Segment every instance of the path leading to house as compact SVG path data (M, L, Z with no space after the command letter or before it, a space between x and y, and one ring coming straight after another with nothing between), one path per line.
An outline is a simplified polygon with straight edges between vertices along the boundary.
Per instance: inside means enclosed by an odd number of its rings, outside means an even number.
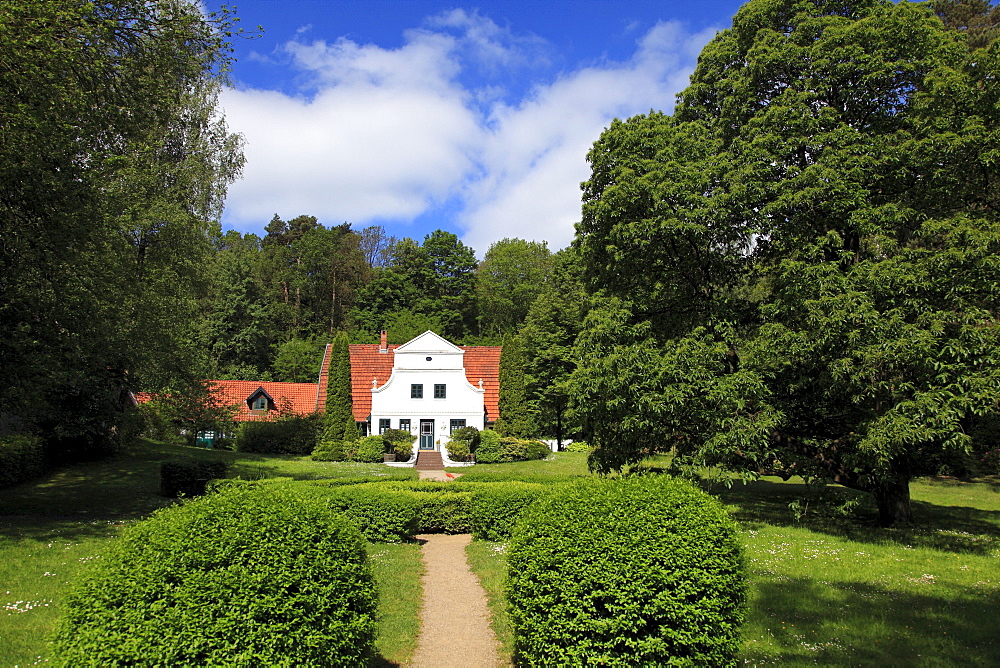
M459 473L449 474L442 469L438 470L422 470L418 471L418 480L446 481L445 482L452 480L461 476L463 474Z
M418 645L410 668L494 668L500 665L497 640L490 624L490 616L485 593L468 565L465 550L471 539L470 535L423 534L416 537L423 542L422 554L424 561L422 620Z

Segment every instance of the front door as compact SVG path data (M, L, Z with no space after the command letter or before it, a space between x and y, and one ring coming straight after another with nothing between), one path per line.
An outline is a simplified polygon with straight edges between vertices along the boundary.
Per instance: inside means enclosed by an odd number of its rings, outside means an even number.
M434 420L420 420L419 427L419 450L434 450Z

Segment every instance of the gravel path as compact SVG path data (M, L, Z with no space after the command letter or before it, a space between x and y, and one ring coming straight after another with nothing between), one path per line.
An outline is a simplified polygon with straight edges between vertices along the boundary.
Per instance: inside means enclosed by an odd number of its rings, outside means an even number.
M471 541L471 535L424 534L416 537L423 542L422 554L426 569L422 582L423 587L422 624L417 648L410 668L462 668L483 667L494 668L500 665L497 642L490 625L490 616L485 593L467 563L465 548Z

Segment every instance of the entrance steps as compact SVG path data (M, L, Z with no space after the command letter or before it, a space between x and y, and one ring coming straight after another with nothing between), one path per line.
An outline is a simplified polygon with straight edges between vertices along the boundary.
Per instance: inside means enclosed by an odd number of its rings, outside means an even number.
M441 453L439 451L423 450L419 450L417 456L415 467L418 470L444 470L444 465Z

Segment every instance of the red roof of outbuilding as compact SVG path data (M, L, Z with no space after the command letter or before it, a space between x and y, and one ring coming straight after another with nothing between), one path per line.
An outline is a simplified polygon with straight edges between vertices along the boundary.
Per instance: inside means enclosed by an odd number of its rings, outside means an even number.
M357 421L366 421L371 412L371 393L373 377L379 387L387 382L392 373L395 349L399 345L389 345L387 352L379 352L379 344L354 344L349 346L351 367L353 413ZM485 392L485 405L488 421L495 421L499 414L498 406L499 392L499 360L502 346L472 346L463 348L466 379L476 388L481 378Z

